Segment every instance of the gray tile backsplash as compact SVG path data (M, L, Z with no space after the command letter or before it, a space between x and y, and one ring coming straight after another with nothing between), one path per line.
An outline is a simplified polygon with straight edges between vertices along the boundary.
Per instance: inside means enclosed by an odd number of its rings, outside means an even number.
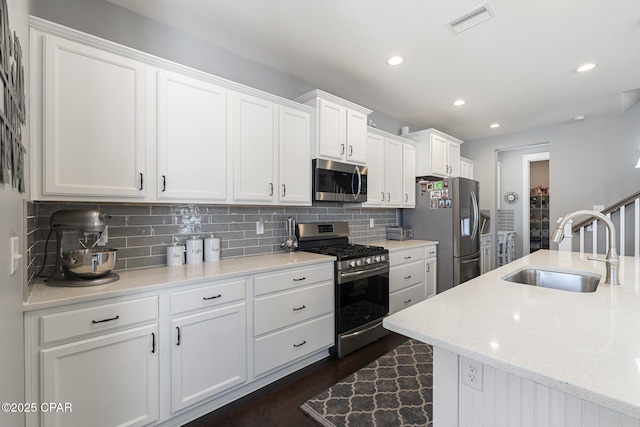
M213 234L221 239L221 259L284 251L280 246L285 240L287 218L292 217L298 222L335 221L348 221L351 243L367 243L386 239L386 226L396 225L396 209L354 207L339 203L316 203L309 207L250 206L190 204L139 204L34 202L28 204L27 214L28 260L28 278L33 279L40 270L46 255L46 263L41 275L49 276L54 268L55 234L51 234L48 245L46 242L50 231L49 218L53 212L63 209L96 209L111 215L108 225L108 242L106 246L118 249L118 260L116 270L123 270L166 265L166 246L175 241L182 241L194 235L204 238ZM256 222L262 220L264 224L264 234L256 234ZM370 218L374 219L374 227L370 229Z

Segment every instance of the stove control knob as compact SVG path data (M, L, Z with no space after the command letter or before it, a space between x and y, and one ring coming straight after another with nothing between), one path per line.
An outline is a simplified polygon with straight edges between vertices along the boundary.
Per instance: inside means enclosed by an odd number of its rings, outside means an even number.
M377 263L381 262L382 258L381 260L381 256L378 255L374 257L374 261Z
M362 261L363 260L359 259L355 261L356 265L356 266L360 266L362 265Z
M349 267L354 267L356 266L356 262L355 260L351 260L350 262L349 260L349 264L348 262Z
M384 261L382 262L386 261L386 256L385 255L381 255L381 261Z
M372 259L369 257L368 256L365 260L365 264L370 264L372 263Z

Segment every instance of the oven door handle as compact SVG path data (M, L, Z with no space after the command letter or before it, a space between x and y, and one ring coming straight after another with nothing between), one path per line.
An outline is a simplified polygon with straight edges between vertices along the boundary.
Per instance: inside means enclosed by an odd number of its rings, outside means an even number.
M384 272L388 271L388 266L386 263L383 265L381 265L374 268L361 270L355 272L343 273L339 274L339 283L343 283L348 281L353 278L359 278L360 276L367 277L376 275L384 271Z
M375 324L366 329L347 334L341 336L342 339L353 337L370 331L383 325L383 324L382 320L381 322Z

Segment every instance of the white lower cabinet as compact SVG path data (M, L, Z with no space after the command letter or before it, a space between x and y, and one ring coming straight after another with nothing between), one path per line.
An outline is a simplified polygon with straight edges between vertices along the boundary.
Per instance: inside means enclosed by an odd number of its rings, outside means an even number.
M247 381L246 279L242 279L209 283L189 289L173 292L170 297L172 318L171 327L172 412L176 412L205 399L222 393Z
M437 252L436 245L432 245L425 248L425 278L426 298L429 298L437 294Z
M222 280L183 284L135 298L119 297L25 312L25 346L27 360L25 402L34 402L38 410L26 415L26 427L181 425L218 408L325 357L334 342L334 306L333 263L330 259L300 267L287 267L256 275L242 275ZM52 410L40 410L49 403L58 405Z
M489 234L481 236L480 247L480 253L481 275L492 270L492 246L493 248L492 239L492 235Z
M317 267L285 270L280 272L256 276L254 292L254 344L255 348L254 373L259 376L325 348L333 347L334 341L334 281L332 263Z
M411 306L425 299L426 296L424 282L425 275L424 258L424 247L416 248L390 252L389 257L390 262L389 283L390 296L389 299L390 307L389 314L392 314L403 309Z
M156 421L159 416L159 337L157 296L107 304L87 304L64 309L46 310L42 313L27 313L25 320L27 351L27 370L26 401L37 403L38 412L27 414L27 425L60 426L142 426ZM46 410L51 403L57 404L55 410Z
M390 290L389 305L390 303L389 314L402 310L436 294L436 267L437 261L435 244L407 249L390 251L389 258L390 262L389 285Z
M42 368L42 404L52 403L69 405L70 411L42 411L42 421L45 426L83 427L88 426L143 426L158 418L158 325L154 324L79 341L46 349L41 351Z

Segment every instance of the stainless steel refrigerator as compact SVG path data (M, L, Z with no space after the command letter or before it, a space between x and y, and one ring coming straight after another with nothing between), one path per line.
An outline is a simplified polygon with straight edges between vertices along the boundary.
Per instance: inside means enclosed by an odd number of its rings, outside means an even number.
M478 200L479 190L479 182L464 178L450 178L438 181L426 180L419 180L416 185L416 209L403 209L403 225L413 226L413 239L438 240L437 259L437 292L439 293L480 275L480 216Z

